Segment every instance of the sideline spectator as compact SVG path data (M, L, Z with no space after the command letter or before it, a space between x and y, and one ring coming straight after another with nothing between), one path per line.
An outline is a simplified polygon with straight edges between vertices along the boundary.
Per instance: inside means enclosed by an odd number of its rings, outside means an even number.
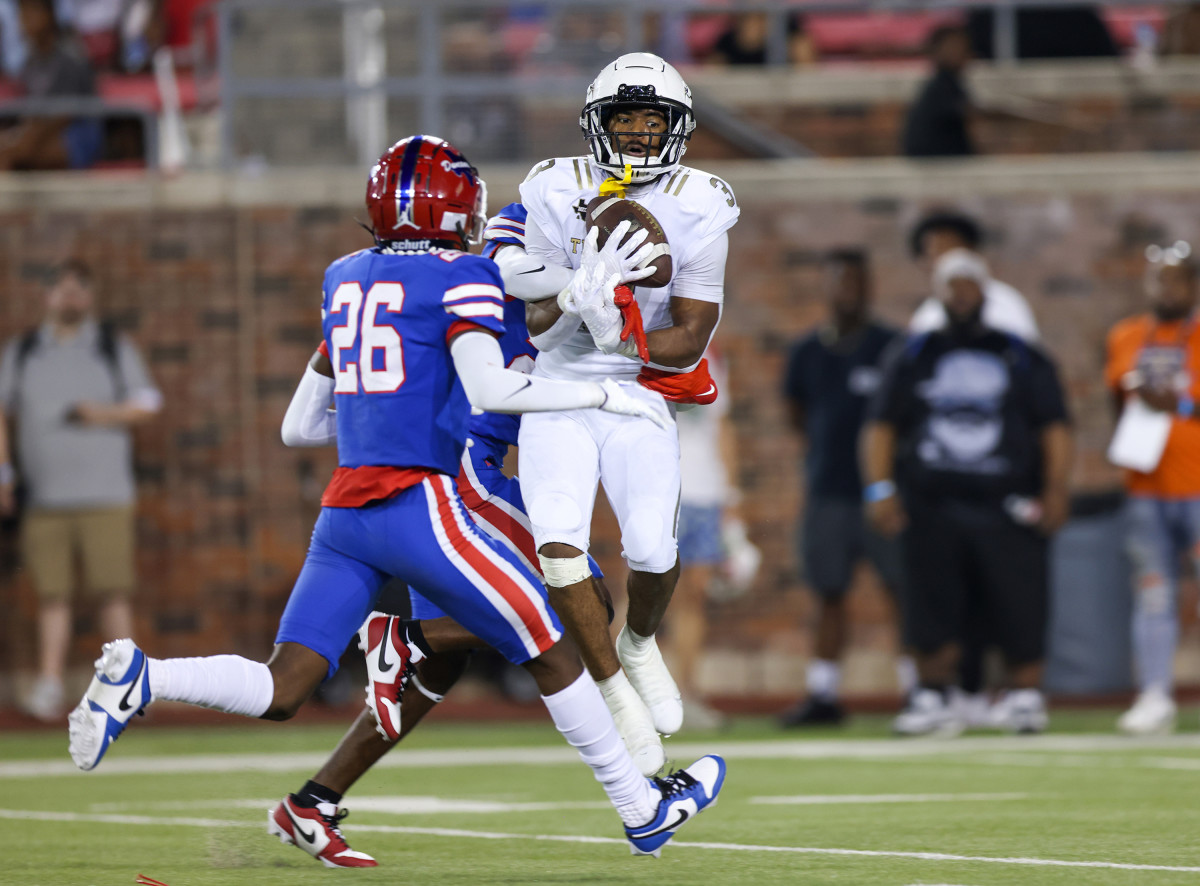
M761 66L767 64L770 17L766 12L748 12L735 15L729 26L717 39L707 60L711 64L735 66ZM792 65L810 65L817 61L816 47L811 38L805 31L803 18L795 13L786 17L787 39L787 61Z
M1194 401L1200 397L1200 334L1195 319L1198 264L1186 242L1168 248L1150 247L1144 285L1152 311L1119 321L1109 333L1106 380L1118 409L1127 412L1136 405L1168 418L1156 443L1161 454L1153 468L1126 471L1127 505L1127 544L1134 570L1132 641L1139 694L1133 706L1117 721L1120 731L1138 735L1170 732L1175 726L1176 708L1173 698L1173 661L1180 631L1177 613L1180 557L1189 556L1200 562L1200 423L1194 414Z
M1073 451L1065 403L1055 366L1041 351L1015 337L988 328L982 321L987 268L976 255L955 250L942 257L935 271L936 290L946 302L948 328L911 337L891 354L872 405L863 440L864 497L872 524L883 534L901 537L905 570L904 639L917 651L920 686L893 725L897 734L958 733L965 725L948 696L956 680L969 600L976 597L1006 658L1011 690L993 709L994 724L1016 732L1041 732L1048 722L1040 690L1048 609L1048 537L1062 525L1068 513L1067 475Z
M825 261L824 285L830 313L829 321L799 341L792 349L783 384L792 426L807 441L806 468L807 500L800 530L799 552L808 583L817 597L814 654L807 668L807 697L780 718L784 726L803 726L841 723L845 714L839 702L840 660L845 648L848 628L846 598L857 562L869 558L894 596L901 575L896 544L867 529L864 521L861 484L856 452L868 400L879 384L879 359L897 332L874 321L870 314L871 289L866 254L856 250L836 250ZM911 661L900 669L902 689L907 693L913 681Z
M982 241L982 232L974 220L958 212L938 210L922 218L910 233L910 249L913 257L932 269L945 254L956 249L968 250L977 255ZM983 323L990 328L1013 334L1029 342L1035 342L1040 338L1036 319L1026 300L1020 292L1010 285L989 275L984 284L984 304ZM947 321L947 312L943 300L932 294L918 308L909 323L909 331L916 333L945 328Z
M949 25L936 28L929 37L927 52L934 66L934 73L921 89L906 115L901 142L901 152L904 156L918 158L968 156L977 153L969 132L969 118L972 102L964 80L964 72L971 59L971 47L966 31L960 26Z
M969 605L966 630L960 663L960 684L952 690L952 697L967 727L986 727L991 725L990 699L985 689L985 649L988 644L988 625L983 614L972 611ZM914 228L910 236L910 250L914 258L931 271L944 256L955 250L977 256L983 235L977 223L967 216L953 211L936 211L924 217ZM989 275L983 285L985 299L983 315L984 326L1015 335L1028 342L1037 342L1039 331L1033 312L1019 290ZM946 328L948 320L943 300L933 293L919 306L908 324L911 334Z
M722 525L735 516L738 491L731 483L736 474L736 448L733 425L728 418L729 393L724 365L714 347L707 351L710 372L721 394L713 404L678 411L676 418L679 435L681 487L678 533L680 573L666 620L664 652L669 660L683 699L685 727L699 729L720 728L725 718L702 702L696 683L696 672L707 633L707 606L710 589L728 555L723 542Z
M45 293L45 323L9 343L0 362L0 512L11 514L15 507L13 468L4 416L14 418L25 512L21 527L21 554L38 596L39 674L33 690L21 707L39 720L54 721L62 716L64 674L70 643L74 556L81 556L86 590L101 599L100 622L105 637L129 637L133 628L129 598L134 588L134 485L130 428L158 412L162 402L133 343L93 316L94 292L90 268L74 259L56 270Z
M28 41L29 54L21 75L25 96L31 99L70 97L90 97L96 94L94 74L77 43L61 32L51 0L19 0L20 23ZM0 170L46 170L90 167L98 158L101 150L103 130L100 119L33 116L0 133Z

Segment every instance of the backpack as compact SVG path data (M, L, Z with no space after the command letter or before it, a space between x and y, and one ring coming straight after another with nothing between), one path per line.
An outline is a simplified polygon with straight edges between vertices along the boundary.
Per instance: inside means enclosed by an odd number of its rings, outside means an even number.
M103 358L114 383L117 401L124 399L126 388L119 364L117 330L111 321L103 320L98 323L97 349L99 354ZM21 377L26 363L38 346L40 337L40 327L34 327L23 334L18 343L16 361L16 386L19 390Z
M97 350L104 361L113 380L117 401L124 399L126 387L119 365L117 330L111 321L104 320L98 323ZM15 371L16 388L19 389L24 368L29 358L39 345L40 327L34 327L23 334L18 342ZM0 532L13 532L18 528L27 502L28 492L23 481L18 478L16 489L16 509L13 514L0 520ZM14 445L12 454L14 463L18 460Z

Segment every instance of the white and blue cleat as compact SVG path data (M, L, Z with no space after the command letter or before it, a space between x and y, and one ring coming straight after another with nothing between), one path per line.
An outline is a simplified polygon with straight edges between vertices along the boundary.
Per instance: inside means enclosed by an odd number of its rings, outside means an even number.
M105 644L100 658L95 661L96 674L79 704L69 716L69 749L71 757L80 769L86 771L94 768L134 715L140 713L151 700L148 673L148 659L131 639L120 639Z
M654 818L645 825L634 828L626 827L625 832L630 844L632 854L659 857L663 846L671 839L677 829L697 816L701 811L715 804L725 779L726 763L719 755L704 756L684 769L676 771L665 777L650 779L662 796Z

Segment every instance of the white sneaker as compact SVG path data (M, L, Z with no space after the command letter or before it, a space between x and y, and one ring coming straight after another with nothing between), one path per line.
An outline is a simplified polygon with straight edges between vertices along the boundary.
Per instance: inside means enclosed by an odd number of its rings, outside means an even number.
M1117 724L1120 732L1130 735L1160 735L1172 733L1175 728L1177 711L1176 706L1170 695L1158 688L1149 688L1140 693L1132 707L1120 717Z
M653 779L653 786L661 795L654 817L647 823L635 828L626 826L625 831L633 855L660 857L663 846L671 839L677 829L717 802L726 774L725 760L717 755L706 755L684 769L672 773L663 778Z
M950 703L967 728L990 728L994 725L991 716L991 702L986 692L969 693L957 687L951 687L950 692Z
M602 694L611 713L618 732L641 775L651 777L661 770L666 760L661 738L656 730L649 711L642 699L627 680L618 680L602 688Z
M642 650L636 649L629 635L629 629L626 625L619 633L616 643L617 654L629 680L648 708L656 730L667 737L681 729L684 714L681 694L669 672L653 637Z
M148 677L148 659L130 638L105 643L100 658L95 661L96 674L79 704L69 716L69 752L76 765L83 770L90 770L98 764L110 745L123 731L131 718L152 701Z
M990 726L1017 734L1038 734L1044 732L1049 724L1044 697L1038 689L1009 690L990 710Z
M20 707L23 712L43 722L56 723L60 721L63 716L64 691L61 681L47 677L40 677L35 683L30 692L21 703Z
M932 689L918 689L912 694L906 707L893 721L893 730L897 735L922 736L953 737L961 734L965 726L963 720L951 705L945 700L940 692Z

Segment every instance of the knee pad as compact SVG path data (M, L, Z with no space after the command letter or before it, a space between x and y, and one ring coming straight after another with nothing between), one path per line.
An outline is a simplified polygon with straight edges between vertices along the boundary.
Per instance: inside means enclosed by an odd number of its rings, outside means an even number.
M546 584L550 587L560 588L575 584L591 577L591 568L586 554L581 554L575 557L565 558L558 558L546 557L539 553L538 557Z
M664 518L656 511L646 508L639 508L632 511L623 530L621 539L624 554L630 567L642 571L656 573L668 572L674 565L677 555L677 544Z
M528 514L532 523L544 530L557 533L570 533L576 531L583 521L583 514L577 503L569 496L560 492L548 492L539 495L528 502Z

